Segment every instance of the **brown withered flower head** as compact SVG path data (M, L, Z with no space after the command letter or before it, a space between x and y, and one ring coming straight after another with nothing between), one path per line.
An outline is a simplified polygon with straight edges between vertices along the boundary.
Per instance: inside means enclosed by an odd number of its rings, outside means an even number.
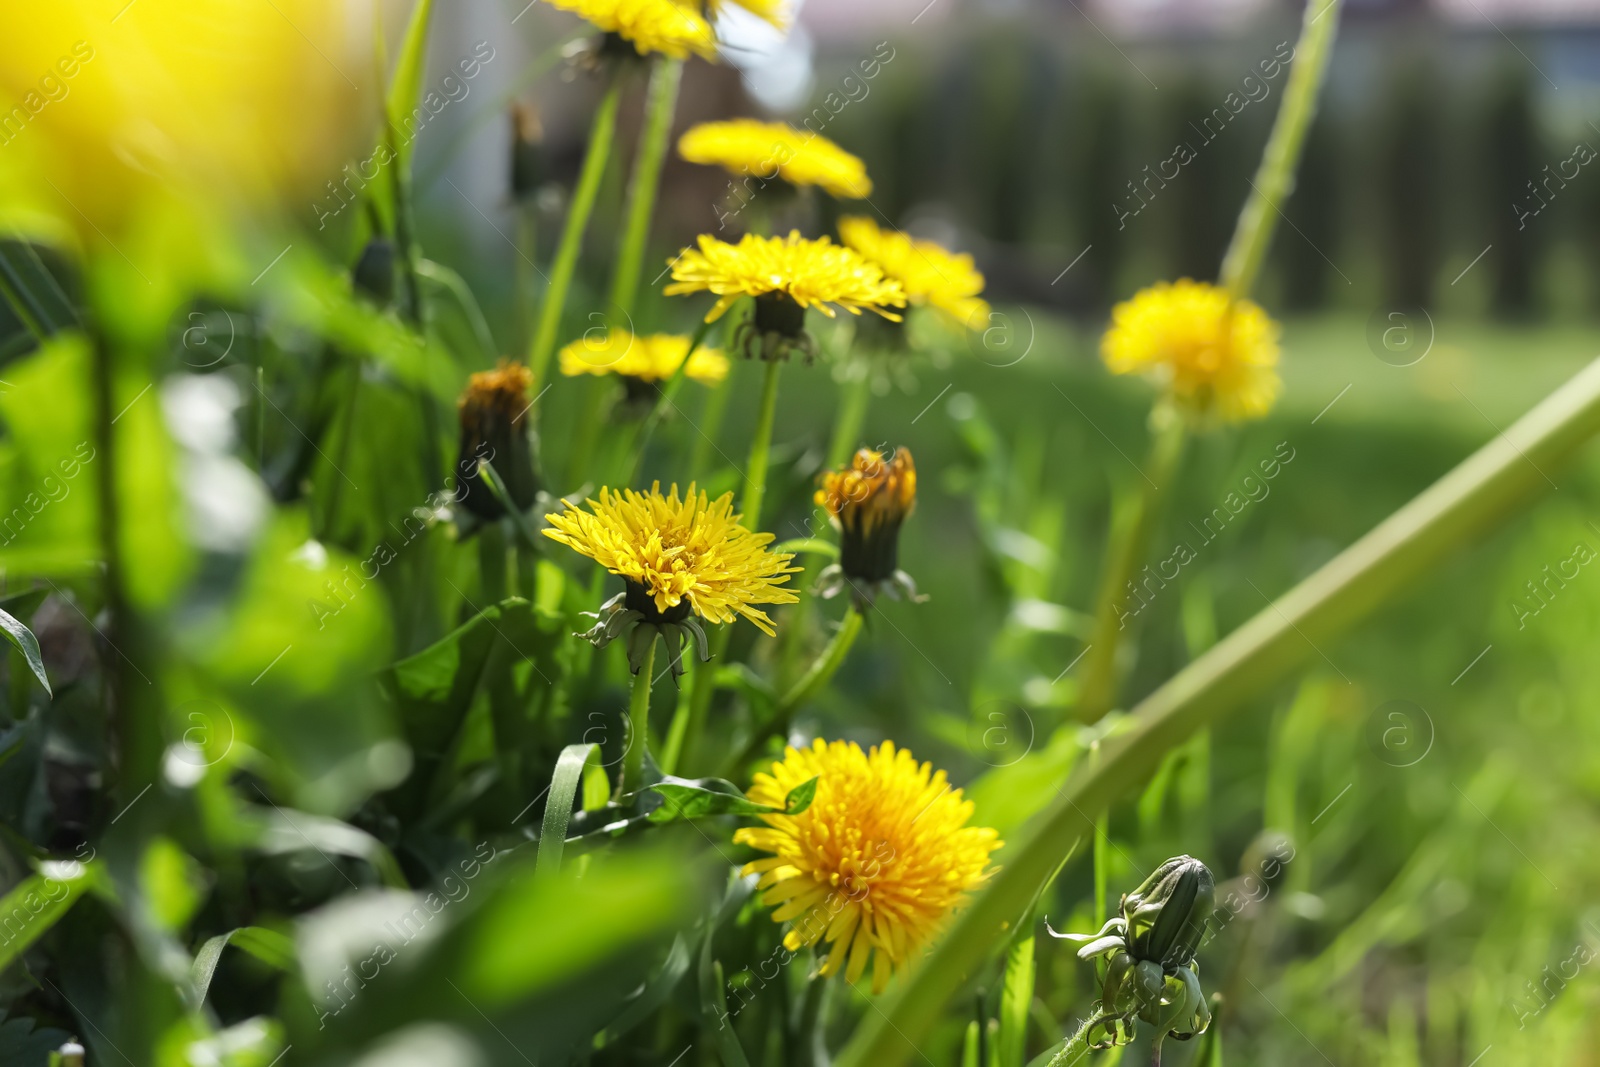
M840 559L819 575L818 593L829 598L848 586L858 606L865 608L880 594L918 600L915 582L898 567L898 539L901 525L914 508L916 496L916 473L911 452L902 446L889 457L871 449L860 449L846 469L824 473L814 501L826 509L840 534Z
M458 498L466 509L479 518L491 522L507 515L506 507L484 479L480 466L485 462L493 465L511 502L522 512L533 506L540 488L533 442L529 434L528 415L531 404L532 371L520 363L503 360L495 370L473 373L457 405L461 430L458 470Z

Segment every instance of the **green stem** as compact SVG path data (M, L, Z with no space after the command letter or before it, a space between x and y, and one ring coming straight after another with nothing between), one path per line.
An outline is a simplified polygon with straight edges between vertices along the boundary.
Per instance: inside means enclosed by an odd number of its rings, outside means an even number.
M630 787L637 791L641 783L644 754L648 744L649 709L656 641L652 639L639 670L633 676L629 710L630 733L621 776L618 783L616 797L620 799Z
M670 133L684 65L682 60L658 56L653 66L647 95L645 119L634 167L610 299L624 316L631 317L637 292L659 181Z
M1148 545L1171 483L1175 480L1186 434L1182 419L1168 408L1158 407L1151 420L1160 423L1152 432L1150 451L1143 470L1144 482L1130 512L1112 527L1095 613L1095 623L1085 661L1082 684L1077 704L1077 718L1093 723L1115 706L1118 684L1118 649L1124 634L1135 629L1137 615L1124 612L1122 605L1143 603L1127 590L1147 553Z
M626 484L631 484L636 477L646 448L666 414L667 408L675 408L675 398L686 376L690 360L702 345L712 325L702 321L693 336L685 357L668 380L661 385L660 394L648 415L634 430L634 438L629 447L631 454L627 471Z
M761 750L772 736L787 733L793 714L834 676L843 663L862 628L865 616L852 604L842 619L836 632L802 677L777 701L766 721L761 724L736 758L725 769L730 775L759 755Z
M1449 555L1477 539L1547 485L1547 477L1600 430L1600 363L1598 359L1505 431L1379 525L1189 665L1132 709L1128 729L1107 743L1106 758L1097 768L1073 775L1006 853L1005 862L993 879L957 917L942 941L877 1012L867 1014L835 1067L902 1067L938 1020L943 1007L1020 916L1067 849L1091 828L1094 814L1150 776L1165 755L1198 730L1221 719L1319 654L1360 620Z
M826 470L838 470L847 463L860 436L871 397L869 368L863 358L846 363L844 380L839 383L839 405L826 458ZM816 606L816 597L803 597L789 612L782 637L777 676L780 685L787 684L793 676L809 626L810 617ZM814 585L823 563L809 559L795 583L796 588L809 589Z
M746 464L745 485L741 501L741 524L751 531L758 530L766 483L778 391L780 361L766 361L762 391L757 420ZM684 767L695 767L701 754L700 745L714 689L716 666L724 662L731 637L732 626L724 626L711 636L709 643L710 660L695 665L690 692L682 755Z
M544 382L546 366L553 352L562 314L581 248L582 238L595 202L613 143L621 88L621 80L614 76L607 87L592 122L586 155L551 269L550 277L529 351L528 363L536 384Z
M1063 1043L1062 1047L1048 1063L1048 1067L1074 1067L1088 1056L1090 1049L1088 1036L1091 1028L1103 1017L1099 1011L1094 1011L1084 1021L1077 1031Z
M765 494L778 392L780 361L771 360L766 362L757 420L747 460L746 482L741 501L742 526L752 531L758 531Z
M480 529L478 541L480 568L480 596L489 603L499 603L507 597L508 584L507 547L506 527L502 519L487 523Z
M689 466L691 477L703 482L710 472L712 454L716 449L716 439L732 393L731 383L723 382L708 391L706 400L701 412Z
M1296 168L1307 132L1313 120L1339 20L1341 0L1309 0L1288 83L1260 164L1222 265L1221 282L1236 299L1248 296L1259 273L1283 204L1293 192Z
M845 366L846 378L840 384L840 404L834 425L826 462L829 469L838 469L849 461L858 442L871 398L871 374L865 360L858 359Z

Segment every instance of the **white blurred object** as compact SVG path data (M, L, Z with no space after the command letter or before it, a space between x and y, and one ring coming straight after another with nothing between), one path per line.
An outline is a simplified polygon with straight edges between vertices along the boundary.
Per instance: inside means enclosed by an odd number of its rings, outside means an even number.
M717 28L724 58L740 70L746 88L759 104L769 111L784 112L796 109L807 100L815 84L813 65L814 45L810 34L796 21L786 35L763 20L734 4L722 5L717 18ZM791 18L798 19L800 4L791 6Z
M162 383L161 402L168 430L184 451L181 463L182 486L189 514L189 532L196 545L215 552L241 552L250 545L269 512L268 495L258 476L230 453L236 441L234 413L242 401L237 385L224 374L191 375L179 373Z

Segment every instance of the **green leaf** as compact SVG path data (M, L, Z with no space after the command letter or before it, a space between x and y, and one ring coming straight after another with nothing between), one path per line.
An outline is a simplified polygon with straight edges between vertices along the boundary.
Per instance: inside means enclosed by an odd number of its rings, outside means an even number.
M794 538L771 546L771 551L778 553L820 555L829 559L838 559L840 551L836 544L819 538Z
M1034 914L1030 911L1023 928L1018 931L1019 935L1012 943L1007 955L999 1013L1000 1028L998 1042L999 1067L1024 1067L1027 1027L1034 994L1035 978L1035 945Z
M375 869L386 885L399 889L409 889L409 884L389 849L366 831L339 820L286 809L275 805L260 823L254 845L266 854L282 854L310 849L326 855L341 855L363 860Z
M413 139L404 136L404 120L412 114L420 99L425 66L432 0L418 0L412 12L396 63L386 100L386 114L397 157L395 165L408 174L413 150Z
M48 694L53 695L45 670L37 640L32 632L20 621L4 610L0 610L0 629L5 637L25 658L34 675Z
M539 841L536 872L541 878L556 874L560 868L565 838L577 790L587 764L599 758L599 746L590 743L566 746L556 762L546 802Z
M294 967L295 955L293 942L285 935L269 929L254 926L235 928L227 933L215 936L204 942L195 957L190 975L196 996L196 1005L203 1004L223 950L227 945L232 944L277 970L288 972Z
M646 787L662 795L664 803L648 815L651 822L664 823L680 819L693 819L721 815L756 816L770 814L796 815L805 811L813 801L819 779L814 777L798 785L787 795L785 806L781 808L750 801L732 782L715 778L688 780L669 776L662 781Z
M692 961L692 954L686 939L680 934L674 941L665 961L640 992L606 1028L604 1034L606 1045L614 1043L667 1002L674 990L687 972Z
M85 890L91 887L99 877L99 869L94 863L86 864L75 861L45 861L39 864L38 872L24 879L0 900L0 916L6 916L8 923L20 918L20 929L14 932L7 926L8 939L0 944L0 971L8 966L61 919Z

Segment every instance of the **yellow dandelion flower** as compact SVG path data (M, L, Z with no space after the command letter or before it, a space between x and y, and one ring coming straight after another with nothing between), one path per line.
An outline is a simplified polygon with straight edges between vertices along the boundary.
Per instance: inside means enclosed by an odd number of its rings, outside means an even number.
M838 229L842 243L883 268L886 275L901 282L910 304L936 307L967 327L980 329L987 325L990 305L979 297L986 281L969 254L951 252L934 242L916 239L902 232L881 229L872 219L861 215L840 218Z
M548 0L552 5L579 15L603 31L617 35L629 41L641 56L655 52L683 60L692 52L708 59L714 58L716 53L715 37L710 25L695 6L673 0Z
M1102 358L1113 374L1146 373L1159 381L1182 407L1201 417L1216 415L1229 422L1265 416L1282 388L1277 371L1279 326L1257 305L1247 299L1232 300L1224 288L1183 278L1175 283L1158 283L1113 308L1112 323L1101 343Z
M771 314L770 327L798 335L804 309L814 307L833 318L833 303L857 315L864 307L896 322L901 317L888 309L905 307L906 297L899 282L885 278L881 269L850 249L832 243L828 238L806 239L793 230L785 239L747 234L735 245L704 234L699 238L697 249L684 249L672 263L673 282L663 289L668 296L707 291L720 298L704 320L711 323L725 313L741 296L786 298L766 305Z
M726 379L729 367L727 358L720 350L702 347L689 356L690 338L680 335L664 335L639 336L618 328L598 337L585 337L566 346L559 353L561 373L567 376L612 374L644 382L658 382L671 378L688 355L688 365L684 370L685 376L707 385L715 385Z
M916 473L910 449L898 448L890 460L875 450L861 449L855 455L850 466L838 472L825 472L813 500L826 509L840 533L840 558L819 575L819 593L828 598L849 584L859 603L868 603L881 591L897 596L902 592L916 600L916 588L910 576L898 569L898 540L901 525L914 508L916 496Z
M692 484L681 500L675 484L665 497L656 482L648 493L602 488L598 500L588 500L589 513L569 504L566 512L548 515L545 535L591 558L626 581L624 606L648 622L680 623L692 613L713 623L729 622L742 615L769 636L775 632L770 618L754 605L795 603L797 596L781 586L800 569L787 566L793 555L768 551L773 534L747 531L732 512L732 492L712 501Z
M824 137L780 123L763 123L749 118L699 124L685 132L678 143L679 155L688 162L722 167L737 176L751 176L764 180L778 178L794 186L818 186L836 197L857 199L869 196L874 188L861 160Z
M495 520L507 514L503 504L478 473L480 460L491 463L505 484L506 492L517 507L525 510L533 504L539 488L532 446L528 433L527 414L532 405L530 391L533 379L531 370L519 363L503 360L495 370L473 373L459 400L460 445L457 475L463 485L459 498L466 509L484 520Z
M755 802L782 807L790 790L814 777L820 778L812 805L799 815L763 815L766 826L739 828L733 840L772 855L746 864L742 874L760 873L763 903L776 906L774 922L794 922L783 942L791 951L826 940L831 946L821 972L833 975L844 965L846 981L855 983L873 956L873 991L882 993L892 973L912 964L968 893L990 876L989 855L1002 844L993 829L967 826L974 806L949 786L945 775L888 741L864 754L858 744L817 739L808 749L789 748L769 773L758 773L746 795Z

